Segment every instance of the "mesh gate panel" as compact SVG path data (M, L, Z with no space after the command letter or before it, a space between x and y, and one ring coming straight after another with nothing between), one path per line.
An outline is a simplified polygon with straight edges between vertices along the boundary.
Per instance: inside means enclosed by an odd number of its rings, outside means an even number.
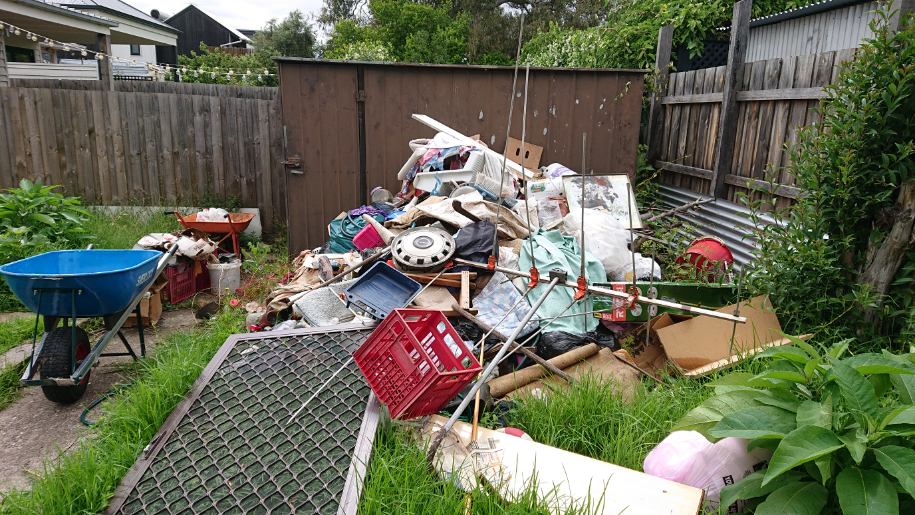
M355 363L349 363L291 424L287 421L291 414L339 369L372 331L364 329L256 339L241 339L233 346L172 431L165 433L157 451L120 507L111 506L116 513L336 513L370 392Z

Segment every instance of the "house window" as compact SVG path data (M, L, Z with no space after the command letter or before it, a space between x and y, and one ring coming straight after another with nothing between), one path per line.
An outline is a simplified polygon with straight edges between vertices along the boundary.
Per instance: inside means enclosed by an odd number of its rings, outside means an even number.
M135 44L131 44L130 47L130 54L133 56L137 56L141 55L140 46L141 45Z

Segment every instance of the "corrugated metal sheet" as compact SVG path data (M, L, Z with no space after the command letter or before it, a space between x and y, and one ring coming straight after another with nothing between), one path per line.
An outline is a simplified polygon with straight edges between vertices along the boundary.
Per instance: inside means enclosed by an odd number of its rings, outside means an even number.
M705 204L700 208L678 216L686 222L693 229L682 233L685 242L701 236L714 236L722 239L735 257L735 268L738 270L755 259L758 245L755 235L756 229L750 209L720 198L713 202ZM668 207L678 207L702 198L711 198L682 188L664 185L660 185L658 191L661 203ZM765 214L759 214L758 220L763 224L777 223L775 219Z
M863 40L873 36L868 24L876 17L875 10L878 6L878 2L866 2L768 24L751 26L746 58L747 62L832 51L859 47Z
M287 198L290 252L320 246L326 239L326 224L339 213L359 206L373 187L382 186L397 192L401 185L395 176L410 155L409 140L434 136L434 131L411 119L411 113L424 113L467 135L480 134L483 141L495 150L503 150L513 72L511 67L366 63L281 59L280 64L280 87L287 138L287 154L302 157L301 173L288 175ZM531 69L528 100L527 141L544 147L541 164L558 162L574 168L581 162L581 133L588 133L588 164L597 173L635 172L644 72L639 70ZM512 136L521 138L523 75L522 70L512 122Z

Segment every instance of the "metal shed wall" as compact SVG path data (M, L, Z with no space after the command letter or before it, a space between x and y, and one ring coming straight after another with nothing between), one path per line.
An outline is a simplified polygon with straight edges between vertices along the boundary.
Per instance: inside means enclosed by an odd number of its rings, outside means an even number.
M747 62L819 53L860 47L862 40L874 36L868 25L876 16L877 2L866 2L779 22L757 26L751 26L746 57Z
M299 159L302 165L290 168L287 185L289 248L291 253L321 245L326 239L326 224L341 212L362 205L371 189L381 185L395 192L401 188L396 175L410 154L409 140L434 136L434 131L411 119L412 113L424 113L468 135L481 134L481 140L497 151L503 150L513 69L504 67L367 63L280 59L280 90L289 162ZM544 147L541 164L559 162L577 170L580 166L582 133L588 133L588 168L598 172L635 172L644 71L627 70L530 69L526 141ZM520 71L511 134L520 139L524 70Z

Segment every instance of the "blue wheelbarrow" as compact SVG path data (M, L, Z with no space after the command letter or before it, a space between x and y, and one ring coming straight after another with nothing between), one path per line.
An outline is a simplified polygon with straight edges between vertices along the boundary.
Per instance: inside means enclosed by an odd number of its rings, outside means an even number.
M145 356L145 341L139 307L140 300L162 271L178 247L173 245L166 253L148 250L69 250L48 252L3 265L0 272L17 298L36 315L31 358L19 384L25 386L41 386L46 398L56 403L69 404L81 398L87 387L92 366L102 356L130 356L137 360L137 356L120 329L131 313L136 312L141 356ZM90 344L89 334L77 326L77 318L103 318L105 332L94 344ZM102 354L104 349L115 336L119 337L128 352ZM44 334L37 340L39 319L44 320Z

